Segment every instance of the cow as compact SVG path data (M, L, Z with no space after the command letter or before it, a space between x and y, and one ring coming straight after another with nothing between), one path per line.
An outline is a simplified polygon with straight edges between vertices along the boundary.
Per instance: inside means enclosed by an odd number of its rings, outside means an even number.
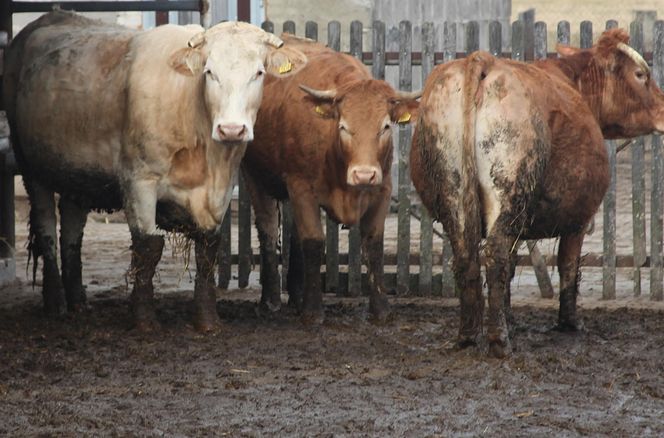
M87 214L91 209L112 210L124 208L132 239L131 273L134 278L131 302L137 330L150 330L158 327L154 308L152 279L165 242L161 230L184 232L195 241L196 275L194 297L194 326L201 331L215 330L221 325L215 307L214 270L219 226L229 203L233 182L248 141L252 141L254 120L261 100L264 77L293 75L307 61L304 55L296 50L279 48L284 44L279 38L247 23L222 23L205 30L201 27L165 25L148 31L136 31L95 21L70 12L55 11L38 18L17 35L6 52L3 97L11 130L11 138L30 200L30 253L43 258L43 295L45 312L54 315L81 307L86 300L82 284L80 248ZM56 248L55 191L60 194L62 276L58 270Z
M531 64L496 58L485 52L474 52L466 58L436 67L426 82L420 108L420 119L414 133L410 157L412 179L423 203L448 233L453 248L455 283L460 295L459 345L477 345L482 331L484 301L480 270L480 244L483 236L488 290L488 318L487 337L490 355L501 357L510 353L511 347L507 330L505 296L511 281L509 259L519 239L560 238L557 264L560 275L560 307L557 327L562 330L577 330L580 324L576 312L580 256L584 233L602 200L610 180L607 154L603 140L664 131L664 95L652 79L647 63L629 44L625 30L613 29L603 33L596 45L588 50L559 46L560 58L545 60Z
M383 284L382 242L385 218L389 208L392 185L390 171L392 160L392 124L397 123L413 123L416 118L419 93L396 92L386 81L373 79L363 64L351 56L337 52L311 40L282 35L286 47L298 49L308 57L307 65L297 73L281 81L266 80L265 95L258 114L254 141L249 145L242 166L254 207L261 254L261 308L267 311L277 311L281 305L277 266L278 201L289 198L293 209L297 240L291 251L300 251L304 267L292 263L289 272L289 303L300 309L303 321L316 324L323 320L323 312L320 268L324 249L324 239L320 209L324 209L328 217L348 227L359 223L362 239L362 251L367 265L370 284L370 314L378 320L384 319L390 312Z

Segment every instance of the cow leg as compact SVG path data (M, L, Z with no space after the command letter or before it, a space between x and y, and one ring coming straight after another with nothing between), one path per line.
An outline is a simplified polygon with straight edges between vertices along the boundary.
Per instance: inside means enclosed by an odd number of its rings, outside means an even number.
M157 265L161 257L164 244L164 240L163 236L154 234L143 234L136 232L132 232L132 248L131 269L134 279L134 284L131 297L132 309L136 328L140 331L150 331L159 327L155 312L153 295L154 295L153 279Z
M558 255L558 266L560 277L560 296L559 319L557 328L562 331L575 331L580 328L581 322L577 319L576 310L576 301L578 293L578 284L580 279L579 270L579 263L584 234L583 232L572 235L561 236Z
M287 276L287 288L289 297L288 306L298 310L302 310L304 280L304 256L296 225L293 224L290 237L290 243L289 260Z
M458 344L462 348L477 344L482 330L482 323L484 304L484 298L482 292L482 281L479 254L479 238L475 241L464 242L461 237L449 232L453 255L453 267L456 291L460 298L460 322Z
M220 242L220 237L218 233L205 233L195 238L196 273L194 295L194 325L196 330L200 332L209 332L216 331L222 326L216 308L216 290L214 278L217 259L218 250Z
M38 256L41 255L43 260L43 300L45 313L49 315L63 315L66 311L66 304L63 284L57 264L56 239L57 239L55 208L54 192L31 179L25 178L25 185L31 202L30 219L30 236L29 251L33 257L36 269Z
M514 323L514 319L511 307L511 284L515 276L516 268L518 261L518 251L522 241L517 241L513 248L509 254L509 276L506 285L504 304L505 313L507 318L508 326L510 326Z
M383 259L383 244L384 222L389 208L391 187L386 187L384 190L385 195L382 200L369 208L369 209L363 216L360 223L360 229L362 237L362 250L367 268L369 280L370 294L369 310L372 318L376 321L382 321L386 320L390 313L390 307L383 281L384 266Z
M269 312L277 312L281 307L281 284L278 269L279 260L277 252L277 246L279 227L279 214L278 201L268 195L264 190L260 190L248 172L242 171L246 186L249 191L255 216L255 224L257 229L260 248L261 261L260 270L261 294L260 309Z
M83 233L87 218L88 210L81 207L65 196L61 196L59 202L60 222L61 226L60 243L62 278L66 295L67 304L69 311L80 311L85 304L86 300L85 290L82 283L81 246L82 245Z
M323 322L323 315L322 286L320 271L324 249L324 239L319 206L317 200L310 190L308 184L299 185L295 184L288 187L296 225L303 253L304 276L304 287L302 305L302 321L307 324L318 324Z
M496 357L504 357L511 353L506 314L506 298L510 277L511 265L510 252L515 239L496 229L487 237L485 250L486 260L486 270L488 289L488 302L489 306L487 335L489 343L489 354Z

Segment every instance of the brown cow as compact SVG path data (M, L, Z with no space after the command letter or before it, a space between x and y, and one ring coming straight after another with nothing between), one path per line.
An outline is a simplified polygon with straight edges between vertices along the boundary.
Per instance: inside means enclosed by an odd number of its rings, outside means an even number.
M561 279L559 329L577 330L576 302L579 260L584 231L600 204L609 182L608 160L603 138L629 137L664 130L664 95L651 79L649 68L641 56L627 45L628 35L622 30L610 30L603 34L595 47L586 50L560 47L561 59L543 61L532 65L495 58L488 53L476 52L466 58L437 67L427 81L422 100L420 118L413 140L411 163L413 181L425 205L442 223L452 242L456 285L461 294L461 322L459 336L460 345L474 344L481 332L484 301L482 293L479 257L480 240L484 235L489 298L488 337L491 355L502 356L510 352L504 299L509 283L509 257L518 239L536 239L560 236L558 264Z
M261 302L263 308L274 311L281 306L277 269L276 245L278 234L278 216L277 201L290 198L304 258L304 294L301 306L304 321L319 322L323 315L320 269L324 245L324 238L320 213L321 206L335 222L347 225L360 224L363 251L368 267L370 282L370 311L375 318L384 318L389 310L382 283L382 248L384 220L388 210L392 185L390 174L392 159L392 123L399 121L406 123L414 120L418 104L413 93L398 93L383 80L374 80L362 63L348 55L338 53L318 43L284 35L285 46L301 50L308 58L308 66L280 83L266 78L263 101L256 122L256 137L249 146L243 162L243 171L247 178L255 210L262 257L261 282L263 288Z

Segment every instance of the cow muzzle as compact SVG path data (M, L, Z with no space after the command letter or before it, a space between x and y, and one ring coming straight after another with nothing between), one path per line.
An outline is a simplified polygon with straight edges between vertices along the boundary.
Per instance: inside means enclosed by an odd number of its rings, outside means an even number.
M348 169L347 178L347 184L351 186L374 186L382 184L382 173L381 169L375 166L353 166Z
M250 130L243 124L218 124L213 134L213 139L217 141L226 142L247 142L253 140Z

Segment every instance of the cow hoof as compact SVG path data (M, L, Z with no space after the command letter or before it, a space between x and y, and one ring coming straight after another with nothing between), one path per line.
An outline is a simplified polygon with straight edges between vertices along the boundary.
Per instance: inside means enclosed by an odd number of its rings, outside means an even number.
M324 319L324 315L323 311L308 311L306 310L302 312L301 319L302 323L306 326L317 326L322 325Z
M489 343L489 347L488 354L489 356L494 358L503 359L507 357L511 354L512 350L509 341L506 342L494 341Z
M370 299L369 308L370 313L372 322L380 323L384 322L388 319L391 314L390 306L389 301L385 295L381 295L378 297Z
M281 304L282 304L280 300L277 302L272 302L268 300L263 301L262 299L259 306L261 314L270 314L278 312L281 308Z
M141 333L148 333L160 330L161 326L157 319L153 305L137 305L139 304L133 306L134 322L134 326L135 330Z
M194 321L194 327L197 332L207 334L216 333L222 330L222 324L218 317L211 317L204 319L198 319Z
M566 332L571 333L576 332L583 331L585 327L582 321L579 320L575 321L559 321L555 327L554 325L554 330L561 332Z
M46 291L45 289L44 294L44 311L47 316L58 317L63 317L67 312L67 307L63 290L52 290Z
M288 304L286 305L290 308L298 311L302 310L302 304L303 306L302 298L297 296L289 295Z

